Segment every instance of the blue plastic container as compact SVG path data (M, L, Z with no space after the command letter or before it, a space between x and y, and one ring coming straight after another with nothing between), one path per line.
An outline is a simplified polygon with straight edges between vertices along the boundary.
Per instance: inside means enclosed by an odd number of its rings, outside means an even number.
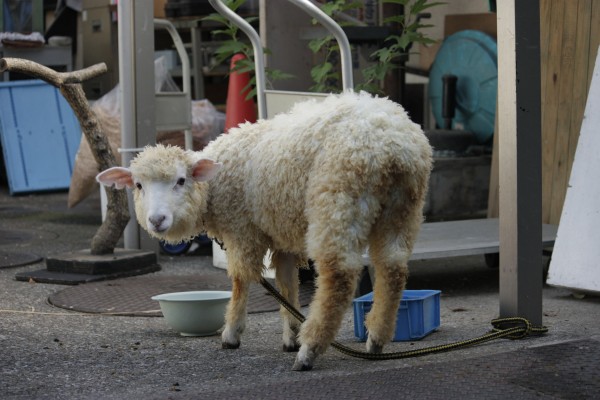
M51 190L69 189L77 151L81 140L81 130L78 120L67 102L56 88L40 80L23 80L19 81L0 82L0 136L9 186L10 194Z
M440 324L440 291L436 290L405 290L399 307L395 333L393 341L409 341L421 339L438 328ZM365 324L365 319L367 314L371 309L373 302L373 294L372 292L357 298L353 301L354 313L354 329L355 335L360 341L366 341L368 334Z

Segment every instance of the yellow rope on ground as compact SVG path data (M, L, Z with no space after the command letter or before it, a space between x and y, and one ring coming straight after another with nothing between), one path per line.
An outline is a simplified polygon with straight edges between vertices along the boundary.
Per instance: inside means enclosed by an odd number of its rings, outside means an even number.
M538 327L533 326L527 319L519 317L513 317L509 318L495 319L491 321L493 327L492 331L486 334L475 338L448 344L435 346L419 349L406 351L386 353L371 353L359 351L335 341L330 345L337 350L346 355L354 357L372 360L384 360L408 358L443 352L475 345L479 344L500 338L519 339L532 335L539 335L547 333L548 328L544 326ZM270 294L297 319L301 322L305 322L305 317L297 310L266 280L262 278L261 283Z

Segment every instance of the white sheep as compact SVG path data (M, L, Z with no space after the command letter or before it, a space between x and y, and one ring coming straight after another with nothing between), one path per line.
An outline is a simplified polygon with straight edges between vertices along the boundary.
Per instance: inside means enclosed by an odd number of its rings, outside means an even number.
M329 96L322 102L310 101L299 103L288 113L252 124L246 123L213 141L202 152L196 153L173 147L147 147L131 163L130 168L115 167L100 173L96 179L104 185L133 188L136 214L140 225L153 236L172 243L186 240L204 231L225 244L233 295L228 307L222 338L222 348L238 348L245 325L249 282L260 280L263 269L263 258L268 249L272 251L271 267L276 270L276 281L283 295L298 307L298 276L296 268L306 257L314 260L317 272L316 291L307 320L302 326L282 308L284 351L298 351L293 370L308 370L333 340L354 294L359 274L363 266L362 255L367 245L375 273L374 304L366 320L368 331L367 352L378 353L393 337L398 306L408 273L407 263L422 220L422 212L431 166L431 148L420 127L410 121L405 111L396 103L364 93L345 93Z

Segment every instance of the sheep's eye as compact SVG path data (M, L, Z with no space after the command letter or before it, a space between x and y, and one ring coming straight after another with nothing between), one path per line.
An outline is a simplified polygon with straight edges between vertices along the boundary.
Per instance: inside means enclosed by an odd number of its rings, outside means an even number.
M186 179L182 177L181 179L180 177L177 181L177 185L183 186L185 183Z
M136 182L136 187L138 190L142 190L142 184L138 182L137 184Z

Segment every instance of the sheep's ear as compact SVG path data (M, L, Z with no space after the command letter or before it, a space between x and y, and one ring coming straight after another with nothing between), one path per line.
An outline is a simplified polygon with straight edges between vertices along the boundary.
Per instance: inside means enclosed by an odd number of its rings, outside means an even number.
M133 182L132 175L129 169L122 167L113 167L103 171L96 176L96 181L106 186L110 187L114 185L116 189L121 189L126 186L130 188L133 186Z
M193 165L192 174L193 179L198 182L207 181L213 178L221 167L223 165L210 159L200 159Z

